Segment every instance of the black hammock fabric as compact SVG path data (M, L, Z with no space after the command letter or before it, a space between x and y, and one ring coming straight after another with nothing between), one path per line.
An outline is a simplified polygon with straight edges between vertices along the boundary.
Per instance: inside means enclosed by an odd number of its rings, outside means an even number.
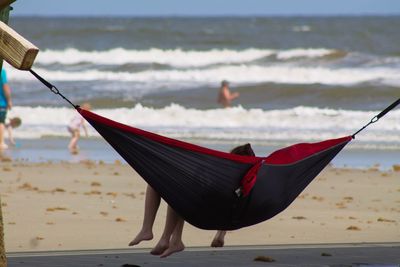
M152 186L169 205L189 223L199 228L211 230L232 230L256 224L269 219L287 208L306 187L352 138L351 136L314 143L307 143L297 144L277 151L266 157L241 156L209 149L169 138L145 131L119 123L82 109L77 108L81 114L105 139L137 172L148 184Z

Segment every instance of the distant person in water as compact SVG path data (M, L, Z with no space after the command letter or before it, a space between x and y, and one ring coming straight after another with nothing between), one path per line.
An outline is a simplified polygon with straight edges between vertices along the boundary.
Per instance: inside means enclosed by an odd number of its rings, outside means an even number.
M77 144L80 137L80 128L83 128L86 138L88 135L88 133L84 118L78 113L76 113L74 117L71 120L67 127L68 130L71 135L71 139L69 143L68 148L72 154L77 154L79 150L79 148ZM81 109L89 110L91 109L91 105L89 103L85 103L81 105Z
M239 93L238 92L232 93L229 88L229 82L225 80L224 80L221 82L221 86L218 97L218 103L222 105L225 109L226 108L231 106L232 101L239 97Z
M8 123L5 124L5 128L7 131L9 140L11 144L11 145L15 146L16 144L16 143L13 136L13 129L18 127L21 125L22 121L19 117L14 117L9 119Z

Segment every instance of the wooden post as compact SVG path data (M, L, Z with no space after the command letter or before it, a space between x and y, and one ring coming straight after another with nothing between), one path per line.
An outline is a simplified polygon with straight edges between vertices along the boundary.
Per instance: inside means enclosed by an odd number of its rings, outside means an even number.
M0 267L6 267L7 265L7 260L5 251L4 236L4 228L2 211L2 207L1 198L0 199ZM0 12L0 20L8 23L9 14L10 8L9 6L6 7L1 9ZM0 60L0 80L1 78L1 71L3 63L3 59L1 57Z
M6 24L0 21L0 57L5 60L14 67L21 70L29 70L33 64L39 49L34 45L20 35Z
M4 242L4 232L2 210L1 198L0 200L0 267L6 267L7 265L7 261ZM4 23L8 23L9 17L9 11L11 10L10 3L14 2L16 0L12 1L8 1L0 0L0 20L4 22ZM0 59L0 74L2 67L3 63L3 59L1 57Z
M8 2L14 2L12 1L4 0L0 0L0 21L5 22L3 23L8 23L9 19L9 13L11 9ZM0 57L0 71L2 68L3 60L4 59Z
M10 5L17 0L0 0L0 10L2 10L6 8L7 6L8 10L6 11L7 13L7 20L3 22L9 23L8 22L8 14L10 10Z
M1 204L1 198L0 201L0 267L6 267L7 265L7 261L5 249L4 238L4 233L3 220Z

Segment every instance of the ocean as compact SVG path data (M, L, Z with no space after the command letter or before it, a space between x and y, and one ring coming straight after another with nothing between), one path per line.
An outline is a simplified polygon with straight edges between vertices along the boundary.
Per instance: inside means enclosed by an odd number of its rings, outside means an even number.
M299 142L314 142L353 134L379 112L400 97L400 30L400 17L189 17L131 18L117 17L69 18L11 17L9 25L41 49L32 68L52 83L75 104L90 102L95 112L120 122L171 137L222 150L244 142L251 142L259 153L268 153L273 149ZM23 146L10 152L13 157L24 157L39 160L33 153L23 154L23 148L34 147L38 149L45 144L55 142L54 148L65 150L69 135L65 127L75 112L60 97L52 93L27 72L16 70L5 64L13 96L14 107L9 116L21 116L23 125L13 133ZM357 136L347 149L362 161L348 157L340 164L359 167L374 163L385 165L400 163L400 108L391 112ZM230 81L231 90L241 94L231 109L222 109L216 101L220 82L225 79ZM90 129L90 138L81 142L82 155L87 143L87 154L99 155L93 151L106 145L94 130ZM39 156L42 160L53 159L57 149ZM118 156L102 155L109 161ZM59 159L70 159L66 150L66 155Z

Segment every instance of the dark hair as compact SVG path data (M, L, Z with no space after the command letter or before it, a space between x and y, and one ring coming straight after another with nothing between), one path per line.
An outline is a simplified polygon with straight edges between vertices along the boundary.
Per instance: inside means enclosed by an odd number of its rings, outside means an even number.
M19 127L21 125L22 121L19 117L13 117L15 118L11 118L10 121L10 125L14 128Z
M239 155L250 156L255 156L255 154L250 144L249 143L239 146L236 147L231 150L230 153Z

